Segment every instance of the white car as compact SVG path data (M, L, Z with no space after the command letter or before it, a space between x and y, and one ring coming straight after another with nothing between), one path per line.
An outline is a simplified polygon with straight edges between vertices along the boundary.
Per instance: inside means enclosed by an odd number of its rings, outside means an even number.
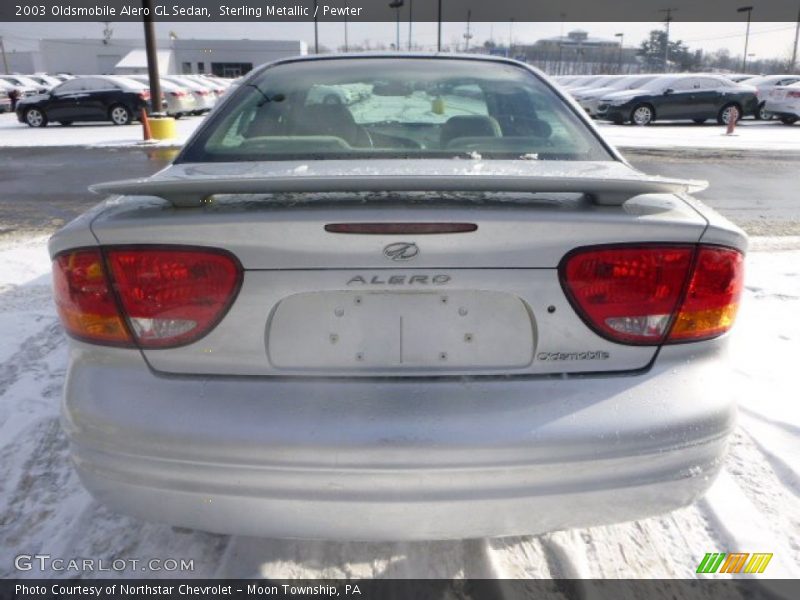
M786 125L792 125L800 119L800 82L791 85L776 87L772 89L766 99L765 106L765 111L767 115L777 117Z
M201 114L210 111L215 105L217 100L217 96L213 90L195 81L191 78L187 76L175 75L162 76L166 81L171 82L184 88L191 92L195 100L195 107L194 114Z
M766 101L773 89L777 87L788 86L800 82L800 75L782 74L784 75L773 75L754 77L746 80L745 84L753 86L757 89L760 102L757 117L763 120L771 119L771 116L766 109Z
M601 99L610 94L618 92L637 89L641 86L658 77L658 75L633 75L620 78L600 88L585 89L575 94L574 97L589 115L593 117L597 116L597 110Z
M26 76L26 78L31 80L44 87L48 92L54 87L61 84L63 82L61 80L49 75L45 74L35 74Z
M40 88L43 87L35 82L27 80L19 76L0 75L0 88L8 92L16 92L19 98L34 96L43 93Z
M190 90L171 81L161 78L161 89L167 105L166 113L170 116L179 118L185 115L194 114L197 110L197 103L193 94ZM127 75L128 78L149 86L149 77L146 75Z

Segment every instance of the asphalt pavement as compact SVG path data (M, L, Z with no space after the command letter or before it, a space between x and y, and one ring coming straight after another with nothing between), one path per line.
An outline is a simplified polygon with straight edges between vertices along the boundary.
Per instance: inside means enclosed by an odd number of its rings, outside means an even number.
M103 181L147 176L166 166L174 156L175 151L161 149L40 147L36 148L0 148L0 233L21 230L53 231L100 200L86 190L89 185ZM652 151L637 150L624 153L634 166L650 174L708 180L711 187L697 196L742 227L752 235L800 235L800 203L797 196L797 183L800 170L800 154L781 153L776 156L766 153L734 153L722 151Z

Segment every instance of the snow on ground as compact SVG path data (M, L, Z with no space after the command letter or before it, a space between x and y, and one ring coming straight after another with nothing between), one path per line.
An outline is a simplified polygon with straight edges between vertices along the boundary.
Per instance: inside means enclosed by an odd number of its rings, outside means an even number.
M44 128L31 128L19 122L13 113L0 114L0 147L94 146L98 147L117 146L131 146L143 142L143 127L137 122L124 126L116 126L111 123L76 123L68 127L52 123ZM191 116L176 120L177 138L172 144L183 144L189 136L204 119L198 116Z
M698 125L679 123L657 123L648 127L620 126L599 122L598 127L608 141L621 148L686 148L773 151L800 151L800 125L786 126L777 121L765 122L746 120L738 126L734 136L724 135L725 128L715 124ZM14 114L2 114L0 118L0 147L63 146L92 146L99 147L136 145L142 141L142 130L139 124L119 127L111 124L75 124L70 127L51 125L42 129L33 129L18 122ZM161 145L182 145L203 121L203 117L187 117L177 121L177 138Z
M800 125L792 126L783 125L780 121L766 121L744 120L737 126L733 135L726 135L726 128L710 121L703 125L686 124L681 122L671 123L655 123L646 127L627 125L620 126L608 123L598 123L599 128L605 138L611 143L620 148L640 148L663 149L677 148L720 149L740 151L769 151L773 152L800 151Z
M20 552L66 557L121 558L193 558L196 570L174 576L221 577L474 577L559 577L662 578L691 577L705 552L771 552L775 555L763 577L800 577L800 405L797 401L797 358L800 352L800 239L756 239L749 257L745 296L735 335L734 368L728 389L714 392L733 394L740 402L740 419L723 472L704 499L673 513L634 522L533 536L457 542L401 543L341 543L275 540L222 536L148 523L115 514L92 500L83 489L68 462L66 441L58 423L59 400L67 357L66 344L52 306L45 236L0 238L0 516L0 576L58 576L53 572L13 573L13 557ZM149 574L130 570L123 574L137 578Z

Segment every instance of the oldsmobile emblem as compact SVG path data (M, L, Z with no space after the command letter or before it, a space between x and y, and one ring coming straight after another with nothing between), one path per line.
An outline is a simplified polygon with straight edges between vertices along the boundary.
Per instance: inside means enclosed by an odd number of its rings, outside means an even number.
M384 246L383 255L393 261L403 261L412 259L419 254L419 247L414 243L402 242L398 242Z

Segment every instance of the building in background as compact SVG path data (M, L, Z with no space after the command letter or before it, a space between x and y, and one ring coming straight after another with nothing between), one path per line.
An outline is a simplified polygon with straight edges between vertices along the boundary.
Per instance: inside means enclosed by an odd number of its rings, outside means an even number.
M8 70L9 74L17 73L28 74L44 71L41 54L39 51L16 51L12 50L5 53L5 59L8 65ZM0 61L0 70L4 64Z
M158 61L161 74L175 74L206 73L226 77L237 77L246 73L256 66L282 58L307 54L307 44L298 40L233 40L211 39L169 39L158 42ZM8 53L9 56L28 54L27 62L21 60L9 67L13 72L28 73L38 72L84 74L143 74L148 71L143 41L138 39L117 39L101 40L79 39L41 39L38 52Z
M533 45L520 47L516 53L524 55L526 61L553 75L611 73L637 73L641 71L642 65L637 48L624 47L620 38L614 39L592 37L584 30L574 30L563 36L557 36L536 41Z

